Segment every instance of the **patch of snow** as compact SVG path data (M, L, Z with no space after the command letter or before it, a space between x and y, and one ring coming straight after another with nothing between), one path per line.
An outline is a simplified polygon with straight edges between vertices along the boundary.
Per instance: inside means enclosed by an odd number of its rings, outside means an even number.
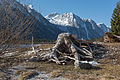
M95 29L95 27L93 23L94 23L93 20L89 19L87 20L92 24L92 28Z
M39 50L31 50L33 51L29 51L25 52L28 54L25 55L29 55L36 52L39 52Z
M33 9L33 5L32 6L31 4L27 6L31 9Z
M70 80L65 78L64 78L61 76L53 78L51 78L50 74L47 74L47 73L43 71L41 72L37 71L39 75L27 80Z
M2 56L12 56L17 54L18 52L19 51L13 52L8 52L7 50L7 54L6 52L4 52L5 54Z
M31 5L22 4L23 6L23 7L27 8L28 12L31 13L33 9L33 5L29 4Z
M79 61L82 63L88 63L92 65L93 66L100 65L98 62L94 61L88 61L90 62L86 61Z
M89 64L94 65L92 66L100 65L98 62L94 61L90 61Z
M27 9L30 14L32 12L33 6L31 5L27 5Z

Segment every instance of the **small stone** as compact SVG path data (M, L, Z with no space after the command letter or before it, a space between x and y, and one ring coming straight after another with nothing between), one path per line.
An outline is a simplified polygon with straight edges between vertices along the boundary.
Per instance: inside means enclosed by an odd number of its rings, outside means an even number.
M88 63L81 63L80 66L81 69L92 69L92 65Z

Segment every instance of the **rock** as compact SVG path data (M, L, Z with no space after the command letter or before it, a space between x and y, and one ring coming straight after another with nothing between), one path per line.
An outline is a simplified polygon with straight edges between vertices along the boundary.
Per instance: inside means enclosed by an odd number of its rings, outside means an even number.
M93 66L91 64L87 63L82 63L79 65L81 69L92 69Z

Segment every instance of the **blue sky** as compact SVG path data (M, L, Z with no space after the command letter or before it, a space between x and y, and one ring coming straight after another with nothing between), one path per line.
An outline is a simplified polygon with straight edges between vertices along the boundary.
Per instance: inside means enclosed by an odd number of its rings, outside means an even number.
M53 12L62 13L60 14L67 12L71 12L77 15L82 18L89 18L93 20L97 23L104 23L108 26L110 26L110 21L113 11L116 6L116 3L120 0L25 0L24 2L28 4L32 4L34 8L35 9L40 12L43 16L45 16Z

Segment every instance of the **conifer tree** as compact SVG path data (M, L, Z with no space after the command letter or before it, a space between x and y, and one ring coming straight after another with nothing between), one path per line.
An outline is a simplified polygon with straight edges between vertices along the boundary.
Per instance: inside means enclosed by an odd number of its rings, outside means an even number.
M116 35L120 35L120 5L118 3L117 5L113 12L111 22L111 32Z

